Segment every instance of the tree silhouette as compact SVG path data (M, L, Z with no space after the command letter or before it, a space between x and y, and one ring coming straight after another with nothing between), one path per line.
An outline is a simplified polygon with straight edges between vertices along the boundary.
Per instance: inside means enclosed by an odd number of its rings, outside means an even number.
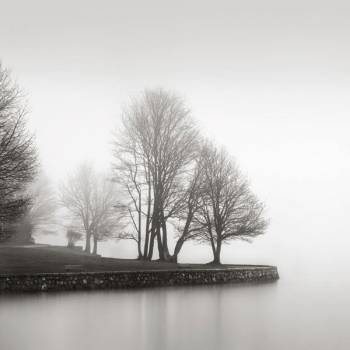
M24 192L27 184L33 180L37 169L37 154L34 142L33 135L28 132L25 119L26 111L20 91L16 84L11 81L10 75L8 70L4 69L0 61L0 222L2 235L11 232L11 224L19 218L25 211L29 201Z

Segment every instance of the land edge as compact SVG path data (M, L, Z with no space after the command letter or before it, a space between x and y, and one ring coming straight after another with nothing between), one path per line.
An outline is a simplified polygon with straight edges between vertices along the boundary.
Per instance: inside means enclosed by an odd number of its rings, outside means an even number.
M248 265L236 267L232 266L226 267L223 265L222 267L198 268L189 268L154 270L150 269L130 270L94 271L59 272L27 273L16 274L4 273L0 273L0 292L4 293L21 292L71 291L72 290L98 290L138 288L169 286L204 285L252 282L271 282L279 279L278 270L276 266L263 265Z

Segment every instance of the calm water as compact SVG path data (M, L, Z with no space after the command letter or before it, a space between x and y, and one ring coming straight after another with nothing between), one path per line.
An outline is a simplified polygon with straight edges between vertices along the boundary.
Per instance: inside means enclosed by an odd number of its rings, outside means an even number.
M67 350L88 349L147 349L151 350L184 349L267 349L271 350L292 349L349 349L350 345L349 323L350 319L350 297L348 285L343 283L340 279L333 279L326 275L321 278L303 276L303 280L282 278L276 283L257 285L235 285L155 289L130 291L84 292L26 295L0 296L0 350L63 349Z

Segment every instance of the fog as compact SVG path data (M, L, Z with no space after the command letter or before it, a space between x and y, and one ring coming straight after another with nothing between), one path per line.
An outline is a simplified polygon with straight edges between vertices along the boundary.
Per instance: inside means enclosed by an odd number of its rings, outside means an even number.
M3 18L0 23L1 58L26 93L30 109L30 126L35 131L43 169L56 184L82 160L91 159L101 169L108 169L111 161L111 134L119 124L121 107L129 98L147 87L164 87L175 91L185 98L203 132L228 148L250 179L253 189L266 204L271 223L266 235L258 238L251 244L236 242L224 247L223 262L248 262L277 264L283 277L296 273L316 276L320 270L329 272L349 266L348 248L349 244L347 210L350 206L349 123L350 102L348 97L350 88L349 5L344 1L295 1L287 3L276 1L217 1L135 2L104 1L92 2L5 1L2 5ZM137 249L130 244L112 242L101 247L105 255L132 256ZM201 261L207 258L210 250L188 243L182 252L181 261ZM41 242L62 243L61 237L42 237Z

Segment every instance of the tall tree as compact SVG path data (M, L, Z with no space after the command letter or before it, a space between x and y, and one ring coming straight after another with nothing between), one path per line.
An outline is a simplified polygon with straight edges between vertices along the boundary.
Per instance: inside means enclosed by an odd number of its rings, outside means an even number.
M213 263L220 264L221 250L223 244L235 239L239 239L249 241L254 237L263 234L267 226L267 222L263 216L264 206L251 191L247 180L241 173L233 159L228 154L224 149L219 149L213 144L208 143L204 145L202 152L202 159L204 171L204 186L201 195L200 209L196 212L195 223L198 228L201 228L195 238L199 240L210 244L213 254Z
M25 105L19 89L15 83L11 80L9 71L4 68L0 61L0 216L1 232L6 231L7 225L17 220L24 212L28 204L28 199L23 194L27 184L33 180L37 169L37 154L34 142L33 135L28 132L25 119L26 113Z
M114 147L116 179L125 187L130 199L128 206L132 225L137 233L139 256L143 253L140 244L144 231L144 241L143 258L152 259L155 241L157 242L159 256L160 260L170 260L171 256L168 247L168 220L174 217L179 207L178 199L183 186L182 182L195 158L197 148L198 132L188 109L184 101L176 95L162 89L146 90L139 99L134 99L124 111L122 127L115 140Z
M60 199L62 204L73 216L79 222L85 233L85 251L91 253L91 238L93 238L94 245L93 249L93 253L97 253L97 245L99 241L113 234L119 220L118 213L115 208L118 202L118 195L115 184L106 176L101 175L97 175L92 166L87 164L83 164L78 169L61 187Z

